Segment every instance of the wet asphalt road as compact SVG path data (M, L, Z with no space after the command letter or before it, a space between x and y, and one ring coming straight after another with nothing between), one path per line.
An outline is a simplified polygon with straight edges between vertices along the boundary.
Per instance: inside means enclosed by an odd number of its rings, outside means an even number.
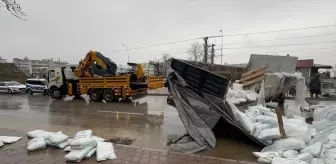
M171 107L166 104L166 96L146 96L146 103L136 105L130 102L126 103L121 103L117 102L113 103L102 103L91 102L88 104L83 100L74 100L70 101L56 100L52 100L49 96L17 94L12 95L4 94L0 94L0 128L6 128L26 132L31 130L40 129L51 131L62 131L66 134L75 134L77 131L85 129L92 129L95 134L106 139L109 139L118 137L135 139L131 145L135 146L158 149L168 149L166 145L168 136L174 134L181 134L185 133L183 126L179 121L179 117L175 108ZM245 161L255 161L255 157L250 153L261 149L252 144L246 143L230 139L217 138L217 148L204 151L198 154L224 158L233 159L237 159Z

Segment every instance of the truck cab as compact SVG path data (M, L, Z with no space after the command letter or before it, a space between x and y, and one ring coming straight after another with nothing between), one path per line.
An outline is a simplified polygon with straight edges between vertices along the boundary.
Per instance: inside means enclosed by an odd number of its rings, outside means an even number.
M68 88L69 84L74 84L72 85L77 91L77 84L79 80L78 77L75 76L74 72L74 68L60 67L56 68L53 68L48 70L48 74L47 78L49 91L50 92L50 96L55 99L61 99L62 97L62 95L67 95L68 93Z

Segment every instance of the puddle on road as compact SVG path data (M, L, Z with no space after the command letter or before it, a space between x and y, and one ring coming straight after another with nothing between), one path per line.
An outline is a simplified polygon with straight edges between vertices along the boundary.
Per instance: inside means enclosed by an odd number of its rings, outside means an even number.
M10 96L6 95L0 95L0 124L0 128L10 128L25 131L40 129L51 131L62 131L66 134L73 135L79 130L90 129L97 135L106 139L125 138L133 140L131 145L156 149L167 149L167 140L172 137L187 133L181 123L176 109L166 105L166 96L146 96L147 103L139 104L135 106L134 103L102 103L91 102L88 104L83 100L64 101L62 100L51 100L48 96L38 95L14 95ZM208 150L198 153L198 154L235 159L239 159L251 161L255 161L251 151L256 151L260 149L246 143L228 139L217 139L217 149Z

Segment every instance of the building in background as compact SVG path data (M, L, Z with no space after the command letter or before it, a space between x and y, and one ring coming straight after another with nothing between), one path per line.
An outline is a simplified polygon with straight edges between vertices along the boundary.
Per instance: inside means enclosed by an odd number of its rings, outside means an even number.
M327 65L317 64L314 63L314 59L307 59L303 60L298 60L296 66L296 71L301 72L303 76L307 79L316 75L319 71L319 69L332 69L332 66Z
M14 65L24 72L28 77L32 74L32 70L30 62L28 58L26 56L24 59L14 58L13 61Z
M32 60L29 60L26 56L24 59L14 58L12 62L28 76L31 77L37 77L44 78L49 68L58 67L63 67L68 65L68 62L57 60L59 61L53 61L53 59Z

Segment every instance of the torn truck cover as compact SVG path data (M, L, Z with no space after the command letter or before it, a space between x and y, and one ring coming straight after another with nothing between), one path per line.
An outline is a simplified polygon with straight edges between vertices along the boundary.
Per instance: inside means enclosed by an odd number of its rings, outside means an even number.
M234 129L241 134L243 134L258 145L263 146L267 145L266 143L253 136L242 128L238 124L234 119L232 111L225 101L227 90L228 90L229 80L221 76L212 73L182 61L172 58L171 69L168 76L169 89L173 97L177 110L188 133L200 146L208 145L215 148L216 142L216 138L213 130L220 120L224 120L224 126L219 128L223 131L231 129Z

